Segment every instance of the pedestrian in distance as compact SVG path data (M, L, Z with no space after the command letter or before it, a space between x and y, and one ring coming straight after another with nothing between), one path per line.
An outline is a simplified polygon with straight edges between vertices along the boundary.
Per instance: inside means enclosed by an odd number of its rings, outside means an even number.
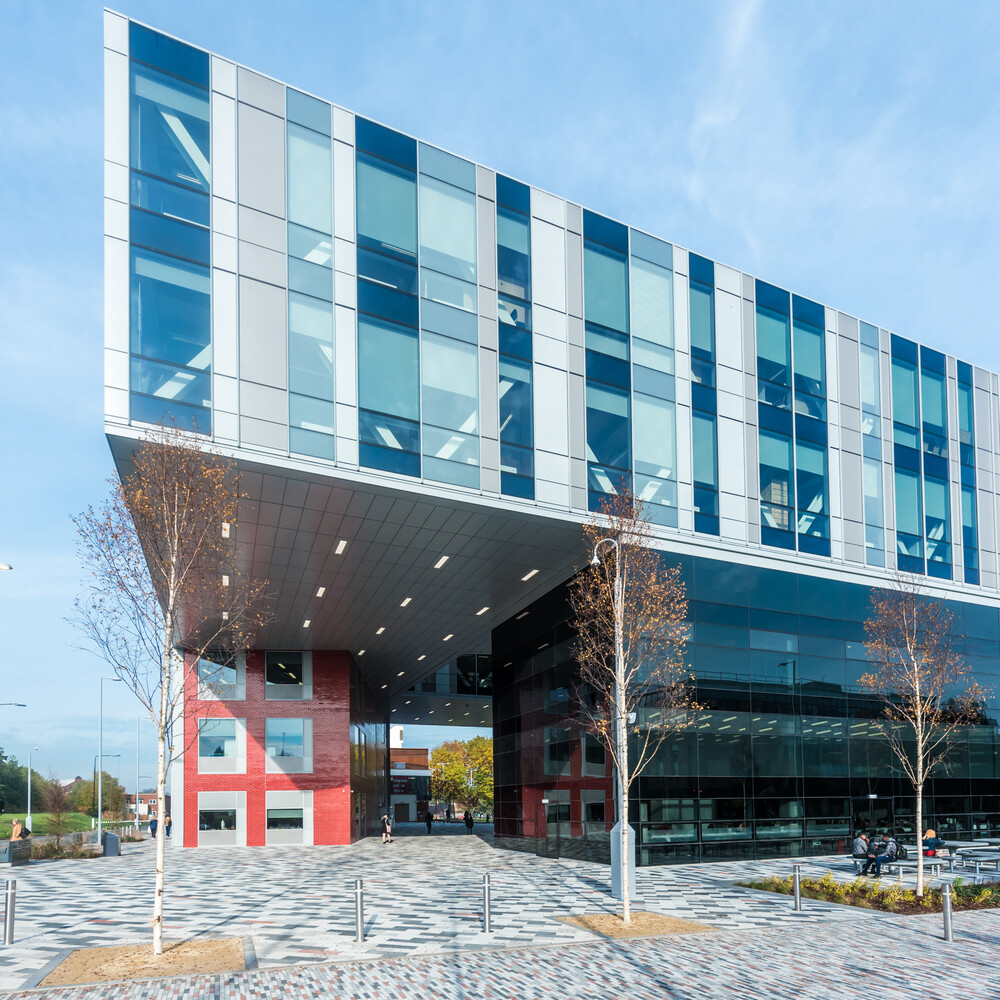
M467 809L464 814L464 822L467 830L467 834L472 834L474 823L474 819L472 813Z
M391 822L387 814L383 814L381 819L382 844L392 843L391 834Z
M158 826L158 820L154 817L149 820L149 830L151 839L155 839Z
M22 839L24 835L24 828L19 818L14 818L12 825L12 829L10 837L10 841Z
M426 812L424 817L428 834L430 834L432 830L433 815L429 808Z
M164 823L165 836L169 839L171 835L172 823L172 819L168 814L165 818Z

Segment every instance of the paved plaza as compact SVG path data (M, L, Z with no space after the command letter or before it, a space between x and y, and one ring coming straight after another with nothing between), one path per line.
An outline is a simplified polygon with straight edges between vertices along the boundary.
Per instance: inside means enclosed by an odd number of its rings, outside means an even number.
M734 880L770 872L789 873L789 860L723 863L639 870L637 907L704 923L717 931L633 941L609 941L559 921L560 916L618 909L608 892L608 867L492 849L488 827L469 837L458 824L437 827L430 837L414 826L388 846L372 838L350 847L219 848L170 851L165 912L166 938L242 937L251 941L260 968L246 973L43 991L45 995L81 998L154 997L405 997L466 998L503 997L923 997L1000 998L994 965L1000 938L1000 910L956 914L957 943L940 941L941 916L901 917L806 900L803 914L794 913L790 897L733 888ZM0 951L0 990L21 990L72 948L148 941L154 857L150 843L126 847L122 858L40 863L14 870L18 887L16 942ZM854 877L848 858L805 860L803 874ZM366 941L354 944L354 879L365 879ZM482 932L482 875L492 876L494 934Z

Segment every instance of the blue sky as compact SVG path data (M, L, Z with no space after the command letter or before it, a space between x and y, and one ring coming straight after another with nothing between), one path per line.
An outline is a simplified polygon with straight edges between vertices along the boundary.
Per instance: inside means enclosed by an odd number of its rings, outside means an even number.
M994 291L1000 269L1000 5L920 3L536 3L124 2L117 9L237 61L738 268L994 370L1000 369ZM26 701L28 709L0 708L0 746L24 760L30 740L38 769L66 776L89 771L96 748L99 661L81 649L66 623L80 581L70 514L101 498L112 467L102 432L102 21L100 5L80 0L25 4L4 0L0 53L0 439L0 560L16 567L0 577L0 701ZM124 780L134 781L136 703L117 685L106 685L105 750L122 754ZM155 756L150 729L144 728L141 773L152 773ZM410 727L409 746L441 738Z

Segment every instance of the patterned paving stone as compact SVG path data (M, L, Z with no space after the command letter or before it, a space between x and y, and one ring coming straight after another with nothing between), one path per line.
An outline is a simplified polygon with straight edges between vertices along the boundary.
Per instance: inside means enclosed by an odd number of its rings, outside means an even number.
M803 914L793 913L790 898L732 887L736 879L768 872L789 873L791 861L739 862L640 870L636 883L641 907L719 927L721 934L663 939L651 942L608 943L558 920L560 916L618 908L608 892L607 867L494 850L482 838L436 835L401 837L391 846L371 840L347 848L305 847L175 850L169 856L165 919L168 937L251 936L261 971L237 976L171 981L167 996L266 996L281 976L280 993L291 996L363 996L371 975L395 985L378 996L411 996L397 980L418 984L431 975L436 997L567 995L617 995L610 992L587 992L595 983L593 961L625 973L630 967L654 996L711 996L715 993L663 993L659 985L664 974L649 957L660 949L675 972L688 966L692 990L703 972L730 968L730 949L742 950L746 977L790 975L787 954L816 967L817 976L806 977L810 990L823 990L828 961L845 962L845 970L869 984L885 974L885 965L911 973L909 961L877 962L851 956L840 943L859 934L844 922L864 922L863 936L879 937L885 921L902 922L911 935L920 922L931 929L931 918L898 918L807 900ZM148 941L154 856L149 843L127 848L122 858L34 864L14 871L19 884L16 945L0 949L0 989L15 990L62 951L70 948ZM998 919L991 913L957 915L981 922L962 948L995 947ZM853 867L842 858L803 860L803 873L853 878ZM354 943L354 878L365 879L366 943ZM155 996L160 986L108 987L70 994L83 997ZM481 879L487 871L492 880L494 935L484 935L481 922ZM441 976L480 977L477 992L440 992ZM830 992L800 993L804 996L848 996L830 983ZM916 947L936 948L929 930ZM551 976L551 992L529 992ZM670 989L688 989L683 979L670 980ZM318 965L362 959L361 965ZM960 990L954 996L989 996ZM889 991L880 996L910 996ZM299 967L278 973L279 966Z

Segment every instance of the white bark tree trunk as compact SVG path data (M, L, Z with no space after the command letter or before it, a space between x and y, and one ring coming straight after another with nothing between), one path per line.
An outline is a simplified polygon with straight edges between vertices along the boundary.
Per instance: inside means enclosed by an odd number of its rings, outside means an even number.
M917 773L918 781L916 785L916 826L917 848L917 871L916 894L917 898L921 898L924 893L924 867L923 844L922 798L923 786L923 770L920 762L918 761Z
M169 750L168 741L170 722L170 684L173 665L173 652L170 646L171 624L168 616L160 693L160 706L157 730L158 743L157 782L157 812L156 849L153 925L153 952L156 957L163 953L163 901L165 866L165 789Z

